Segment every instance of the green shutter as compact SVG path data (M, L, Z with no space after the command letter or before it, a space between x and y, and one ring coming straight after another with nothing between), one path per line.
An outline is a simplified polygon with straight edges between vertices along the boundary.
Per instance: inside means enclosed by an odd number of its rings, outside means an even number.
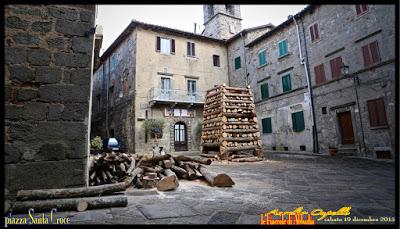
M287 54L287 40L282 40L284 41L279 42L279 56L282 56Z
M264 50L260 52L259 52L258 56L259 62L259 66L265 65L266 63L266 51Z
M293 131L295 132L299 132L304 130L305 128L304 122L304 118L303 111L299 111L301 112L292 113L292 117Z
M241 61L240 57L236 57L235 60L235 70L239 69L240 67L241 69Z
M261 87L261 99L264 100L268 98L269 98L269 92L268 83L264 83L266 84L262 84Z
M286 75L282 77L282 80L283 92L286 92L291 90L291 83L290 74L288 75Z
M262 119L262 129L263 133L272 133L272 124L270 116L269 118L266 118Z

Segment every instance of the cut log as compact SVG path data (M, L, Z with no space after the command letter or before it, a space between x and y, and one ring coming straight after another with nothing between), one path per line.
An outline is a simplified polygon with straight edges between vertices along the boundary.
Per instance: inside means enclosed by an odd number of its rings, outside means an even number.
M167 168L171 168L172 164L171 160L163 160L163 164L164 168L169 169Z
M167 176L163 178L157 183L156 187L158 191L165 191L172 190L176 189L179 185L179 184L178 180L176 176L172 175L173 176Z
M209 159L199 158L195 158L182 155L178 155L180 156L174 156L174 159L178 161L191 161L196 162L202 164L209 165L211 164L211 160Z
M130 167L128 169L126 173L129 174L135 169L136 163L135 158L132 156Z
M262 161L263 159L264 158L254 157L247 157L245 158L238 158L232 159L232 162L251 162Z
M86 201L82 200L80 201L79 202L77 206L77 211L80 212L85 211L88 207L88 203Z
M125 181L125 185L126 187L130 186L130 185L136 176L143 173L145 171L141 168L140 167L136 168L135 170L133 170L131 174L127 174L130 176L126 178Z
M210 159L215 158L216 158L216 155L204 154L200 154L201 157L212 158Z
M211 186L222 187L230 187L235 184L231 178L227 175L223 173L219 174L216 174L210 171L204 166L199 166L199 170L200 172L203 176L210 184Z
M164 171L163 171L166 176L176 176L177 178L177 175L170 169L164 169Z
M175 165L173 165L172 167L171 165L171 170L177 174L179 178L187 179L188 177L188 175L185 169L179 167Z
M29 190L21 190L17 192L17 200L41 200L48 199L65 198L82 197L97 196L111 194L115 192L124 191L125 189L125 184L122 182L115 184L109 184L97 186L89 187L78 188L56 189Z
M197 178L196 174L192 168L187 164L184 164L183 167L186 171L188 175L188 178L191 180L193 180Z
M171 156L170 154L166 154L164 155L156 156L151 158L147 160L142 161L144 162L154 164L158 163L159 161L168 160Z
M30 208L34 208L35 212L46 212L51 211L51 209L55 208L59 211L77 210L79 203L83 201L87 203L87 209L107 208L116 207L126 207L128 203L127 196L107 196L105 197L94 197L74 198L58 199L54 199L35 201L16 201L12 208L12 213L24 213L28 212Z

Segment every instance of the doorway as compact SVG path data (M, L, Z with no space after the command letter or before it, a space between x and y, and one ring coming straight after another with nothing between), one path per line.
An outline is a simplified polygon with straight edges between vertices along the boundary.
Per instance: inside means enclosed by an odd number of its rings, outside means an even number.
M174 126L174 145L175 151L186 151L188 150L187 143L187 129L185 123L181 122L177 122Z
M353 130L351 112L349 111L345 111L347 112L338 113L338 118L340 131L341 137L341 142L343 145L354 144L355 142L354 134Z

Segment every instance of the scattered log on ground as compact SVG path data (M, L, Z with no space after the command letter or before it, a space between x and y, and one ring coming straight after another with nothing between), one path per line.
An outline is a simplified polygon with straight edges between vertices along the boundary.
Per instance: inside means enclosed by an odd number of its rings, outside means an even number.
M12 207L12 213L24 213L28 212L30 208L34 208L35 212L48 212L55 207L59 211L78 210L78 205L80 210L84 209L82 202L87 202L87 209L107 208L116 207L126 207L128 203L127 196L106 196L104 197L89 197L77 198L55 199L42 200L30 201L16 201Z
M222 187L230 187L235 184L231 178L227 175L225 173L215 174L215 173L210 171L204 166L199 166L199 170L200 172L203 176L210 184L211 186Z
M30 190L21 190L17 192L17 200L39 200L50 199L63 198L82 197L97 196L111 194L115 192L124 191L125 189L125 185L122 181L121 183L103 185L90 187L77 188L55 189Z
M176 189L179 185L178 178L176 176L172 175L171 176L167 176L163 178L157 183L156 187L158 191L165 191L172 190Z
M189 161L196 162L202 164L209 165L211 164L211 160L209 159L200 158L196 158L180 155L178 156L174 156L174 159L178 161Z
M264 158L256 157L246 157L244 158L235 158L230 161L235 162L251 162L262 161L263 159Z
M182 168L175 165L173 165L172 167L171 165L171 170L178 175L178 179L179 178L187 179L188 177L188 175L185 169Z

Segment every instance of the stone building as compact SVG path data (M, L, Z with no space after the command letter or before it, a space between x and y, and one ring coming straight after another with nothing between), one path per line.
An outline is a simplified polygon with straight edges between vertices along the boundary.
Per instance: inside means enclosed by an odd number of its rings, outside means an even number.
M394 5L310 5L294 16L289 16L287 20L276 27L268 23L252 28L241 30L241 15L239 5L204 5L204 28L201 35L134 21L103 55L101 67L96 71L94 117L93 128L99 129L91 135L119 136L130 151L149 151L156 143L170 151L198 150L198 141L194 130L202 116L203 98L207 89L217 84L225 83L232 86L251 86L256 100L256 108L262 131L263 143L267 151L310 152L327 154L330 147L337 148L340 153L369 157L393 157L394 144ZM142 123L148 118L161 118L167 120L162 139L156 141L143 133ZM178 140L182 130L185 141L182 148ZM195 46L195 59L191 54ZM179 98L171 96L176 93ZM194 91L197 96L190 95Z
M248 72L250 73L250 83L258 100L256 105L259 118L262 124L264 144L268 150L286 150L293 152L300 150L317 152L327 154L330 147L337 148L337 153L376 158L393 158L394 154L395 117L394 106L395 55L394 51L395 41L395 5L311 5L292 17L247 45ZM307 75L312 86L311 97L308 91ZM299 50L300 49L305 62L301 62ZM313 135L312 123L316 130ZM230 82L237 82L231 78Z
M86 168L89 148L90 116L90 95L94 42L95 5L5 5L5 79L5 194L6 200L14 198L17 191L21 189L32 189L61 188L75 186L86 186L87 173Z

